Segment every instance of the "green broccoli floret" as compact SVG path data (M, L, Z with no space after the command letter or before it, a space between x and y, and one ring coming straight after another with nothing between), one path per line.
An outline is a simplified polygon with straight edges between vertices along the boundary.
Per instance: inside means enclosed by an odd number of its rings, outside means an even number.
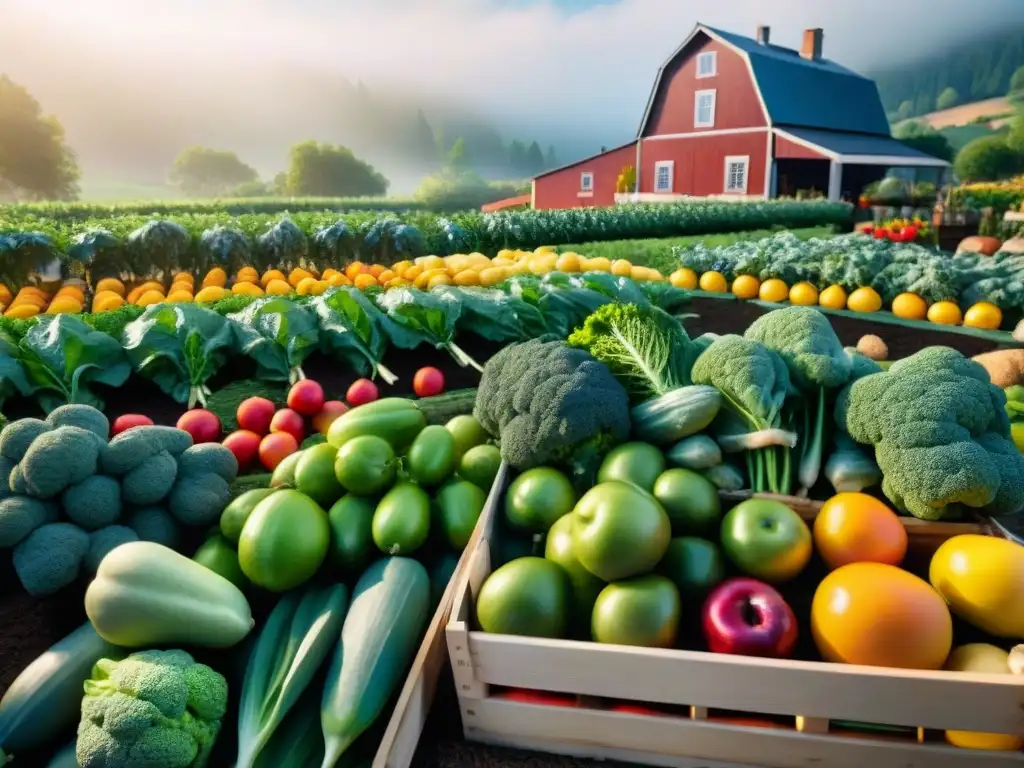
M33 418L25 418L7 424L0 433L0 456L14 463L21 462L35 438L51 430L52 426L41 420Z
M143 462L124 475L122 482L123 497L126 503L138 506L151 506L163 500L170 492L178 475L178 462L166 451L161 451Z
M1024 457L1016 449L1009 436L1010 423L1005 411L1005 394L991 383L985 368L947 347L930 347L894 363L887 372L870 375L856 381L841 392L836 405L836 420L857 443L874 445L876 461L883 474L882 491L896 507L921 519L939 520L948 508L961 504L997 515L1012 513L1024 508Z
M19 464L15 465L8 478L8 489L11 494L22 495L26 495L28 491L25 481L24 474Z
M181 477L174 485L170 494L168 503L171 514L179 521L189 526L213 525L218 519L231 498L230 486L221 476L211 473Z
M61 501L66 515L73 522L88 531L99 529L111 524L121 516L122 507L121 484L115 479L104 475L91 475L84 480L69 487L63 492Z
M571 348L566 342L532 340L506 347L490 359L484 368L477 394L474 415L489 433L500 438L502 458L517 469L525 469L560 460L578 477L592 468L595 444L610 446L627 438L630 428L628 394L606 366L584 350ZM576 448L580 448L579 463L566 457L577 457Z
M125 475L146 460L162 451L166 451L176 457L182 453L192 445L191 434L173 427L155 426L139 426L125 431L114 437L107 445L101 457L101 465L104 473L116 476Z
M105 443L109 437L110 426L107 417L99 410L91 406L82 404L68 404L57 408L47 416L46 421L53 428L64 426L75 426L93 433Z
M89 535L74 524L58 522L42 525L15 547L13 554L13 564L18 577L29 596L39 598L54 594L77 579L89 545Z
M89 536L89 546L85 558L84 566L90 574L95 574L103 558L112 550L122 544L140 540L134 529L121 525L111 525L92 532Z
M714 340L697 359L691 372L692 382L716 387L722 393L724 407L717 420L728 423L730 443L743 446L747 452L747 467L751 488L755 491L768 491L788 494L790 479L789 451L783 451L781 457L777 455L776 448L792 448L796 443L796 435L783 429L783 406L787 397L795 393L785 361L776 353L757 341L734 335L723 335ZM747 436L736 433L733 424L750 431Z
M0 457L0 499L6 498L14 493L10 490L9 483L10 475L17 465L13 462L7 459Z
M759 342L780 355L786 363L791 380L803 395L803 428L799 430L801 457L797 475L804 493L815 485L821 468L825 433L827 391L847 385L851 375L851 361L828 319L819 310L802 306L792 306L767 313L753 322L744 334L745 338ZM812 403L816 404L812 414Z
M180 526L166 509L159 507L152 507L138 510L132 514L126 523L137 533L139 540L154 542L173 549L177 548L180 538Z
M14 547L42 525L55 522L59 519L56 505L26 496L10 496L0 501L0 548Z
M228 685L224 677L206 665L196 663L192 656L181 650L160 651L148 650L135 653L120 661L101 659L94 666L91 678L85 681L76 751L77 761L82 768L203 768L207 763L227 709Z
M850 382L868 375L881 372L885 369L879 363L853 347L846 347L845 351L850 362L851 368Z
M180 476L186 476L213 473L221 477L230 485L236 479L238 471L237 459L232 451L219 443L204 443L198 445L194 445L183 452L178 458L178 471Z
M100 451L100 443L94 434L75 426L65 426L42 434L34 440L20 465L29 494L44 499L55 497L69 487L96 473Z

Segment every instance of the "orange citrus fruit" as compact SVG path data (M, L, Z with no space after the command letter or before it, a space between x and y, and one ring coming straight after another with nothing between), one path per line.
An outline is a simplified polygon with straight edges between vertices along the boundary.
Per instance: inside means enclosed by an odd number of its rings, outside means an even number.
M898 566L906 554L908 540L906 530L896 514L880 500L867 494L855 492L844 492L836 495L825 502L814 521L813 532L815 546L825 563L832 569L855 562L875 562Z

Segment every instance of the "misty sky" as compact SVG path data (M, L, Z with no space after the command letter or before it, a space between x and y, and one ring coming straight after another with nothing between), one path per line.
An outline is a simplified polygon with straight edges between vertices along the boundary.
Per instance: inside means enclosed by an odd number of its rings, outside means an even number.
M268 136L247 140L246 111L281 101L281 142L306 138L300 110L294 108L296 73L310 73L302 97L316 101L318 83L338 75L422 104L459 102L498 121L506 137L538 138L542 143L611 144L627 140L635 130L657 68L698 21L752 36L758 23L772 26L772 42L797 47L804 27L825 28L824 55L861 72L885 68L962 38L1024 21L1024 0L835 0L289 0L0 0L1 69L26 86L66 124L70 140L95 130L97 110L119 121L150 117L174 124L183 139L219 143L229 149L284 155L287 146L270 148ZM85 149L79 149L86 171L94 163Z

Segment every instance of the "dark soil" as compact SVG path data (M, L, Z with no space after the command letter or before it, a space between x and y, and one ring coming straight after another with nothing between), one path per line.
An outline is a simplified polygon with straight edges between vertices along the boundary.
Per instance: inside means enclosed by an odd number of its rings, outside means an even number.
M76 586L48 599L38 600L26 596L16 578L8 554L0 558L0 695L32 659L86 620L82 608L83 586ZM565 768L590 762L473 745L464 743L451 681L442 681L438 698L417 755L417 764L431 766L486 766L500 764L521 768ZM909 329L852 318L829 316L844 345L854 345L863 334L877 334L888 344L891 358L904 357L924 347L939 344L952 347L969 356L996 349L994 342L958 334ZM476 386L480 375L472 369L459 368L446 352L423 347L413 350L391 350L384 363L399 377L394 387L382 387L382 395L411 395L413 375L418 368L430 364L444 371L447 390ZM124 388L105 392L110 419L124 413L144 413L160 424L174 424L185 409L143 379L134 376ZM700 316L685 322L692 335L705 332L740 333L758 316L768 310L746 303L697 299L685 310ZM343 399L346 389L358 376L320 355L311 357L304 367L307 376L322 383L329 399ZM210 384L214 391L231 382L252 378L255 370L247 364L232 361ZM460 337L459 345L482 365L499 347L472 336ZM24 403L24 414L16 405L4 409L10 419L33 414Z

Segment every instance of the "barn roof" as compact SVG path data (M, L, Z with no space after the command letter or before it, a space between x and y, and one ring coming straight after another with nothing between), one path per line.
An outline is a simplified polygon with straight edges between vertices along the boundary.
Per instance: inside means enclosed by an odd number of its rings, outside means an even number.
M733 49L746 59L770 121L775 124L889 136L890 128L875 82L827 59L809 60L802 57L798 51L773 44L761 44L751 38L699 24L659 70L638 135L642 136L650 118L655 98L662 84L664 73L697 35L702 33Z
M929 155L888 136L871 135L798 127L778 126L776 132L780 136L818 152L826 157L850 164L873 164L945 167L950 163Z

